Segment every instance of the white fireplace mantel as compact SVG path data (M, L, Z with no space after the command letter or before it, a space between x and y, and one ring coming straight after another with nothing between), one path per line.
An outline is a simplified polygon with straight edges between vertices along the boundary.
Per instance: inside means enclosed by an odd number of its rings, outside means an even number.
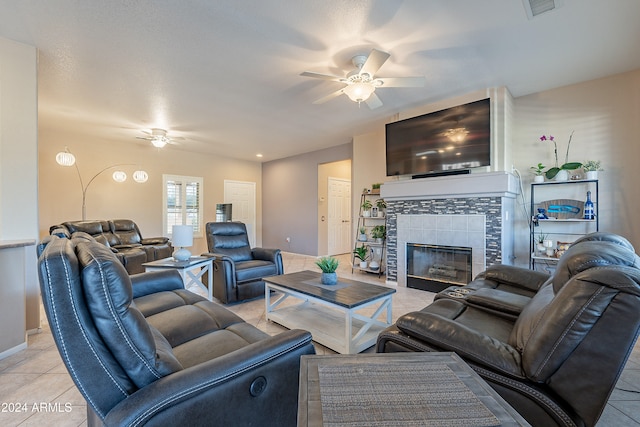
M514 175L504 171L494 172L478 173L406 180L388 181L381 186L381 196L385 201L402 200L434 199L480 197L497 197L516 198L518 191L517 180Z

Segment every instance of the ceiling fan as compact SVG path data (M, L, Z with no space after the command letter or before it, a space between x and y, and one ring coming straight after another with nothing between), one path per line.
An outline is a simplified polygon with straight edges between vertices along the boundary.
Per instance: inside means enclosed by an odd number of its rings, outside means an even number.
M345 93L352 101L359 103L364 102L372 109L382 106L382 102L379 97L375 94L375 90L379 88L400 87L423 87L425 83L425 77L375 77L375 74L389 58L390 54L376 49L372 49L369 55L357 55L352 58L352 63L357 69L347 74L347 77L341 77L305 71L300 76L316 78L344 83L346 86L336 91L313 102L313 104L321 104Z
M175 141L183 138L171 138L167 136L167 130L157 128L153 128L149 131L141 131L148 136L142 137L137 137L135 138L151 141L152 145L158 148L162 148L167 144L175 144Z

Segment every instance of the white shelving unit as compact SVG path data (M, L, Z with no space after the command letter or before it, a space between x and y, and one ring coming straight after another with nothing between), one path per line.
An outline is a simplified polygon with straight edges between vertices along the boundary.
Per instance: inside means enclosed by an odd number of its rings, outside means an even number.
M540 234L545 235L557 245L557 241L569 243L586 234L599 230L599 210L598 179L594 180L551 181L531 184L531 205L530 212L531 216L530 227L530 258L529 267L536 270L536 264L543 263L548 266L554 266L559 258L555 256L549 256L537 250L537 238ZM554 213L545 212L550 219L538 219L538 209L547 201L569 199L584 201L589 190L593 199L595 219L585 219L583 210L577 213L578 217L572 218L565 218L560 215L554 217Z

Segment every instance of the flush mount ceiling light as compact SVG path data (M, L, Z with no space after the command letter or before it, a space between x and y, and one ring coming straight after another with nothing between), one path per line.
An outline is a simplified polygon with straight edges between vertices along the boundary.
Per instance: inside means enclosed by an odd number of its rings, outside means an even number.
M375 93L376 88L409 87L422 87L426 84L424 76L416 77L393 77L389 78L381 77L375 77L375 73L380 69L390 56L391 54L374 49L372 49L369 55L357 55L352 58L351 62L357 68L343 77L335 76L305 71L300 76L316 78L339 82L347 85L346 86L328 95L313 102L315 104L321 104L343 94L347 95L351 100L358 103L365 102L372 109L382 106L382 102Z

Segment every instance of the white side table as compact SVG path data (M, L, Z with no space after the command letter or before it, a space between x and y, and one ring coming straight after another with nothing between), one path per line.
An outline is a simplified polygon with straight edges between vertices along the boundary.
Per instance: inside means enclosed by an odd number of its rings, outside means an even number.
M141 264L145 267L145 271L153 271L171 269L176 269L180 274L184 283L185 289L194 284L199 286L207 292L208 298L211 302L213 299L213 258L196 256L186 261L176 261L171 257ZM208 271L208 282L206 287L200 279Z

